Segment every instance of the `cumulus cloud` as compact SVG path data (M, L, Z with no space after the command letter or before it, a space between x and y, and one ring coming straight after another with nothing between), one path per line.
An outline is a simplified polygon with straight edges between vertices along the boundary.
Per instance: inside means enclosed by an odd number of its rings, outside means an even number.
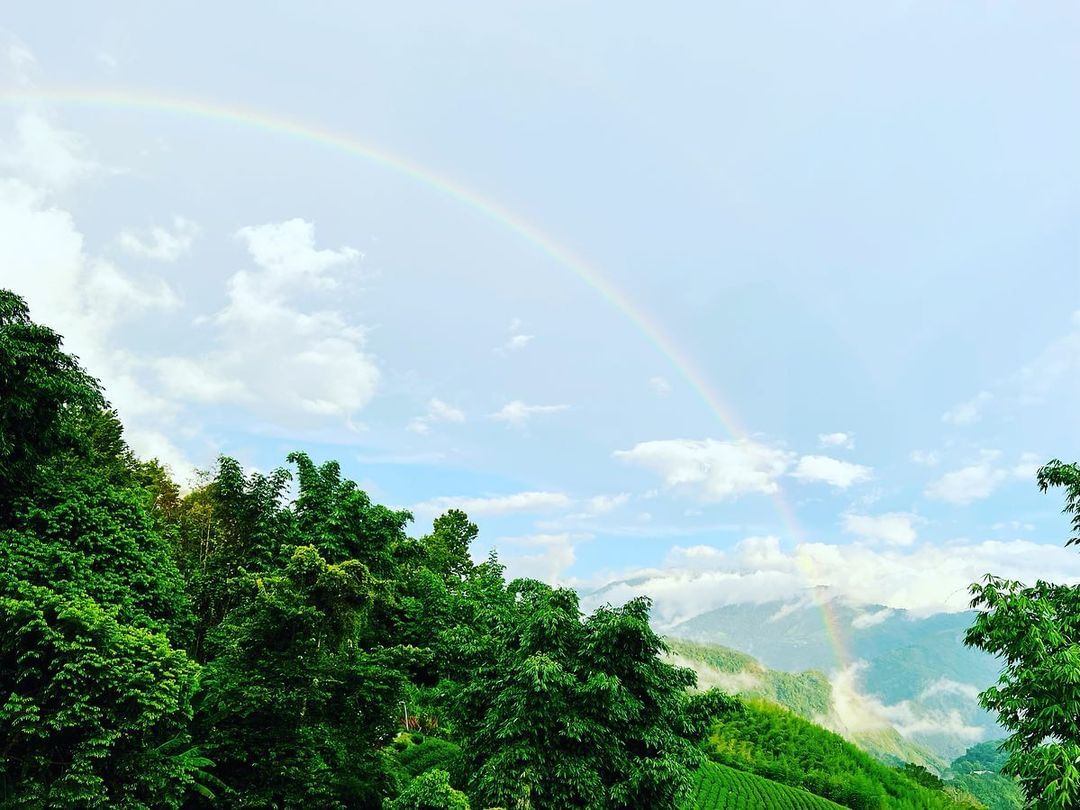
M126 252L134 256L164 262L174 262L187 253L199 232L198 226L193 222L181 216L175 216L171 229L156 224L144 231L132 229L124 229L117 238L117 245Z
M832 433L824 433L818 435L819 442L822 447L836 447L846 449L854 449L854 435L844 432L834 432Z
M848 514L843 516L842 523L844 531L854 535L861 539L869 542L897 546L911 546L917 538L917 533L913 525L917 520L916 516L906 513L886 513L877 516Z
M413 432L423 434L430 432L431 425L439 422L460 423L465 422L465 415L463 411L437 398L433 398L428 402L427 412L422 416L416 417L410 422L408 429Z
M943 414L942 421L959 426L965 426L973 424L981 420L984 409L993 399L993 395L986 391L981 391L973 398L955 406Z
M52 190L62 190L101 171L103 167L88 155L88 146L84 138L74 132L62 128L37 111L25 111L15 121L14 134L0 142L0 168L12 173L28 182Z
M853 485L871 479L872 471L869 467L824 456L816 455L808 455L800 458L796 468L792 473L792 477L807 482L823 482L840 489L846 489Z
M558 413L569 409L569 405L563 404L541 405L529 405L520 400L515 400L506 404L498 411L489 415L491 419L504 422L508 425L516 427L522 427L534 416L542 414Z
M374 359L365 349L365 329L350 322L340 311L303 306L301 302L313 295L338 290L338 272L355 266L361 254L350 246L334 250L316 248L314 224L297 218L287 221L243 228L237 234L248 250L255 267L235 273L226 284L227 304L209 320L216 329L216 348L200 357L163 358L157 365L162 383L173 395L203 401L226 401L238 399L254 410L266 412L280 419L335 418L346 422L369 403L377 388L381 375ZM190 376L178 372L190 371L194 361L213 384L204 391L193 393Z
M176 406L147 387L144 359L115 347L114 330L121 322L176 309L180 300L165 281L144 275L133 276L107 260L86 253L84 239L72 215L53 202L51 188L32 186L20 179L0 179L0 222L5 223L0 244L0 286L12 289L27 300L33 318L63 333L65 350L77 355L92 374L103 381L110 400L125 422L129 444L140 457L158 456L183 481L194 469L181 450L165 440L156 427L176 417Z
M928 498L958 505L967 505L975 501L987 498L1009 477L1009 473L994 464L1000 453L985 450L979 462L947 473L930 483L925 490L925 494Z
M575 540L587 539L587 535L562 534L539 534L499 538L496 543L500 550L500 560L506 567L508 578L526 577L540 580L553 585L566 584L565 572L576 562Z
M777 479L787 470L793 457L790 452L747 439L733 441L674 439L642 442L628 450L616 451L613 456L622 461L644 467L659 475L667 487L689 491L704 501L719 501L751 493L773 494L779 490Z
M545 512L568 507L573 501L564 493L541 491L526 491L505 495L480 497L460 496L444 496L428 500L414 505L413 511L420 514L438 514L450 509L461 509L471 516L498 515L513 513L530 513Z

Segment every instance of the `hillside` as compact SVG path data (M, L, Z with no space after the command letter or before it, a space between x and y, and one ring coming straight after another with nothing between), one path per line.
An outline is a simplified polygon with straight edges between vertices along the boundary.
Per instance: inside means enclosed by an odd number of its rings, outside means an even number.
M767 668L751 656L725 647L666 637L673 663L695 669L701 687L716 687L733 694L770 701L790 710L802 718L840 734L873 756L889 764L913 762L940 773L948 762L917 743L905 738L883 718L873 716L871 706L860 705L858 695L847 692L842 696L842 706L837 706L832 681L820 671L791 673ZM857 724L851 717L861 713Z
M999 749L999 741L981 743L972 747L962 756L957 758L950 766L945 775L947 781L974 796L991 810L1020 810L1024 805L1024 797L1021 789L1014 779L999 773L1008 756Z
M818 602L807 597L788 601L732 605L713 610L667 628L667 635L703 643L722 645L751 655L768 668L789 672L816 671L827 673L836 698L867 698L855 714L871 711L912 741L933 752L945 763L963 754L972 744L1001 735L992 717L977 704L977 693L996 681L999 664L990 656L962 645L962 635L973 619L970 613L939 614L923 618L875 605L853 605L833 598L829 603L831 633L826 628ZM849 664L839 667L833 634L838 632Z
M707 744L709 755L715 762L759 775L780 783L805 790L850 808L921 808L925 810L949 810L976 805L965 797L958 797L922 786L897 771L879 762L839 736L811 723L784 709L757 699L744 702L745 710L716 722Z
M778 783L760 776L710 761L699 769L695 778L694 793L691 800L683 804L683 810L826 810L838 808L842 806L803 790Z

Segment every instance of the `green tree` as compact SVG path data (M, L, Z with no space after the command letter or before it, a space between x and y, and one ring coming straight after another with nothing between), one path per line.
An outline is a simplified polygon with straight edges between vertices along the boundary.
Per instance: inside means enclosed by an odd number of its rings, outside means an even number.
M246 576L238 586L242 592L238 605L212 633L208 643L211 655L203 680L205 692L199 711L210 753L218 766L218 775L230 788L230 796L238 806L295 807L305 804L323 807L345 806L339 777L355 779L359 771L380 767L374 756L378 746L389 738L394 725L393 713L402 684L393 651L360 649L354 642L356 629L371 601L367 571L356 561L330 564L311 546L297 548L282 572Z
M0 290L0 753L0 803L5 805L114 807L178 806L207 763L188 743L187 730L198 669L182 650L191 619L180 575L150 511L153 499L138 464L124 442L120 422L108 408L97 385L61 347L60 336L31 322L24 301Z
M465 794L451 787L449 774L444 770L432 769L415 778L405 790L395 799L388 803L389 810L469 810L470 805Z
M1011 733L1001 747L1010 754L1001 772L1016 776L1031 802L1039 808L1072 808L1080 804L1080 587L1037 581L1033 586L989 575L981 583L972 586L972 606L980 610L964 641L1002 659L1003 669L998 684L980 694L980 703L997 714L1001 725ZM1057 486L1065 489L1064 513L1072 515L1073 536L1065 544L1080 544L1080 466L1052 460L1038 470L1037 479L1042 492Z
M709 715L730 707L730 700L712 692L692 699L686 691L696 681L692 672L667 665L658 655L665 647L648 625L649 600L634 600L622 608L605 607L583 622L575 592L521 579L508 586L509 599L501 603L500 615L491 630L490 657L479 666L462 692L464 747L472 794L479 804L518 807L672 807L691 790L691 771L703 758L694 743L704 731Z

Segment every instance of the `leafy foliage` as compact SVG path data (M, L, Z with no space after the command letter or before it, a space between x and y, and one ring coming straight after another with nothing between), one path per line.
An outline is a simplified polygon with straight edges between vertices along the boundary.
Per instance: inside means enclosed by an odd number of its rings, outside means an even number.
M451 787L448 774L444 770L434 769L425 772L414 780L405 791L387 805L390 810L469 810L470 805L464 793Z
M1080 805L1080 587L1038 581L1031 586L987 574L982 583L972 585L972 606L981 609L965 638L965 642L999 657L1004 667L998 683L980 694L981 705L998 714L1001 725L1011 733L1001 747L1010 754L1002 772L1016 776L1028 797L1039 807L1066 808ZM1080 543L1080 466L1052 460L1037 472L1041 491L1054 487L1065 487L1065 513L1071 514L1074 534L1066 545Z

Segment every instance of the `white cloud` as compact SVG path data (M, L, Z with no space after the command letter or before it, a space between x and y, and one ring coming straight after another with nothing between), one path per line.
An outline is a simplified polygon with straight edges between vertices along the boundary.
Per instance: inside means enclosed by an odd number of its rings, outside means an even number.
M565 584L565 571L576 562L575 540L588 537L563 534L539 534L517 537L506 537L497 539L496 544L501 550L500 560L506 567L508 579L524 577L538 579L552 585Z
M703 500L714 501L732 498L749 493L773 494L779 490L777 479L787 470L793 454L746 438L732 441L673 439L642 442L628 450L614 452L617 459L644 467L660 475L667 487L689 490Z
M1023 453L1019 462L1010 471L1013 477L1035 483L1037 471L1043 462L1041 457L1034 453Z
M913 544L918 536L913 524L917 520L916 516L905 513L886 513L877 516L845 514L842 523L844 531L853 534L863 540L895 546L908 546Z
M855 734L870 732L892 726L904 737L917 737L921 735L947 735L972 742L986 738L986 729L967 723L958 709L945 711L922 705L919 700L905 700L895 704L885 704L877 698L863 693L860 688L860 675L866 664L859 661L833 673L830 678L833 696L833 722L824 721L840 733Z
M197 358L168 358L158 364L161 380L174 396L206 401L242 399L251 409L268 413L280 421L334 418L346 422L369 403L379 385L380 373L373 357L365 351L365 329L351 323L338 310L304 308L301 302L315 293L334 291L337 301L340 282L333 272L354 266L361 255L354 248L316 249L313 224L299 219L292 220L241 229L238 234L249 250L257 269L237 272L226 283L227 305L209 321L216 329L217 348ZM184 359L197 363L206 379L218 382L198 391L183 378L166 373L171 369L185 367Z
M846 449L854 449L854 437L852 433L840 432L818 434L819 443L824 447L838 447Z
M87 156L87 143L79 134L60 128L38 112L28 111L19 115L15 123L15 131L11 139L0 141L0 167L14 173L26 181L54 190L64 189L99 172L102 168L100 164Z
M800 458L796 468L791 475L797 479L809 482L823 482L841 489L846 489L853 485L871 479L872 471L869 467L840 460L825 456L809 455Z
M910 460L914 463L923 466L931 467L936 466L940 463L940 456L936 451L914 450L909 455Z
M983 411L989 402L993 400L993 394L983 390L970 400L959 404L943 414L942 421L959 426L965 426L973 424L981 420Z
M511 426L522 427L535 415L561 412L569 409L569 405L564 404L548 405L529 405L520 400L515 400L506 404L497 412L491 414L489 418L506 423Z
M989 497L1001 483L1008 479L1009 475L1006 471L995 466L993 462L999 454L992 451L984 451L982 458L979 462L945 474L928 485L925 490L925 495L929 498L959 505L965 505Z
M183 480L194 469L182 451L165 439L157 426L170 423L176 414L176 405L148 389L140 378L146 362L132 353L115 348L113 332L117 323L151 313L166 312L176 307L179 299L165 281L127 275L111 262L85 253L83 236L70 213L52 203L49 191L11 178L0 180L0 221L4 224L0 238L0 286L11 289L28 300L33 320L53 327L64 336L64 349L78 356L90 373L102 380L109 400L118 410L124 422L129 443L139 456L159 456Z
M648 382L651 389L656 396L664 397L671 393L672 388L669 382L662 376L653 376Z
M433 398L429 401L426 415L414 418L410 423L407 429L416 433L425 434L429 432L432 424L439 423L463 423L466 418L464 412L438 398Z
M541 491L527 491L506 495L482 497L458 496L443 496L416 504L412 509L419 514L438 514L450 509L461 509L471 516L498 515L513 513L528 513L545 512L568 507L573 501L564 493Z
M514 318L511 322L509 328L510 335L504 344L495 348L495 354L508 355L520 351L530 344L534 339L535 335L522 333L523 322L518 318Z
M976 701L981 690L975 685L959 682L945 677L941 677L923 689L919 695L920 700L942 695L958 695L972 701Z
M534 339L534 335L528 334L514 334L497 350L502 353L510 353L518 351L524 348Z
M600 495L589 498L587 502L587 508L590 513L596 515L608 513L624 505L629 501L630 497L628 493L620 493L616 495Z
M892 608L882 608L880 610L862 613L852 620L852 626L856 629L866 629L880 624L896 613Z
M192 244L199 232L198 226L193 222L181 216L175 216L171 230L162 226L154 225L142 233L132 229L125 229L118 236L117 243L124 251L135 256L165 262L174 262L189 251Z
M655 599L655 620L663 627L725 605L806 599L811 589L825 588L830 596L858 605L874 605L911 611L915 615L968 609L968 587L987 573L1001 573L1028 583L1040 578L1065 583L1080 583L1080 555L1058 544L1041 544L1023 540L970 542L941 545L922 544L900 547L814 543L803 543L786 550L776 538L750 538L728 550L702 545L674 548L662 569L630 570L602 577L597 584L627 580L631 583L614 585L603 591L603 600L617 602L644 594ZM817 609L807 600L808 609Z

